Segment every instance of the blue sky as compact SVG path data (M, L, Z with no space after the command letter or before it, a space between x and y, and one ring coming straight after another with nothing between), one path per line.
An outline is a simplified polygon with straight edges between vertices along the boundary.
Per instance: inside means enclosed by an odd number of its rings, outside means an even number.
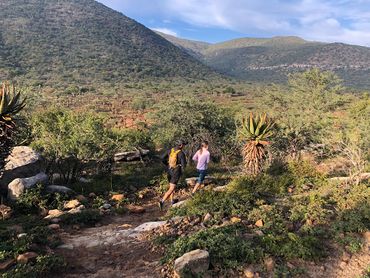
M212 42L218 42L241 37L268 37L284 35L295 35L310 40L330 42L340 42L370 46L370 0L97 0L100 2L132 18L150 28L154 29L183 38Z

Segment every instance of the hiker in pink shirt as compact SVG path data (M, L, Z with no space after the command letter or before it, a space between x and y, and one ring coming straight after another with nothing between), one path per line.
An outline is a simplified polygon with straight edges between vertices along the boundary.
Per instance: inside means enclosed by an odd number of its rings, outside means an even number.
M196 184L192 192L193 195L196 191L197 191L200 186L204 184L204 180L207 173L208 165L210 161L210 153L208 150L208 143L207 141L203 141L200 148L193 157L193 161L197 162L197 167L196 167L199 174L199 176Z

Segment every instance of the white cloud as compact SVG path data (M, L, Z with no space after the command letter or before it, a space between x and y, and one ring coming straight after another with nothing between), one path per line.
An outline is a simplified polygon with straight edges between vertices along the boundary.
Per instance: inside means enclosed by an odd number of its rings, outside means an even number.
M151 28L152 30L160 32L166 34L177 37L178 35L176 31L166 28Z
M370 0L267 0L263 1L247 0L153 0L149 1L145 0L99 0L102 2L115 8L119 6L120 11L129 13L141 17L164 18L173 22L185 22L189 26L208 28L206 27L220 28L235 31L249 35L269 36L280 35L295 35L314 40L339 41L370 46Z

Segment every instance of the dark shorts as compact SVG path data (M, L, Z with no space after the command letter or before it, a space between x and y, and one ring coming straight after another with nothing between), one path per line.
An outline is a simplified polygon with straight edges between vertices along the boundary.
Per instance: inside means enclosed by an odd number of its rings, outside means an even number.
M207 175L207 171L205 170L198 170L199 175L197 181L197 183L202 184L204 183L205 176Z
M169 183L177 185L177 184L180 179L182 174L181 167L178 167L174 169L168 169L167 174L167 176Z

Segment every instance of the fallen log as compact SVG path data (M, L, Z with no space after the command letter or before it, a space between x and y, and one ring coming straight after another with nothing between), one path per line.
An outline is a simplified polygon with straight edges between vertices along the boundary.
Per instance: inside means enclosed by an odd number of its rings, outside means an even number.
M136 149L138 150L116 153L114 156L114 161L117 162L126 162L142 160L143 157L147 156L150 152L149 150L143 149Z

